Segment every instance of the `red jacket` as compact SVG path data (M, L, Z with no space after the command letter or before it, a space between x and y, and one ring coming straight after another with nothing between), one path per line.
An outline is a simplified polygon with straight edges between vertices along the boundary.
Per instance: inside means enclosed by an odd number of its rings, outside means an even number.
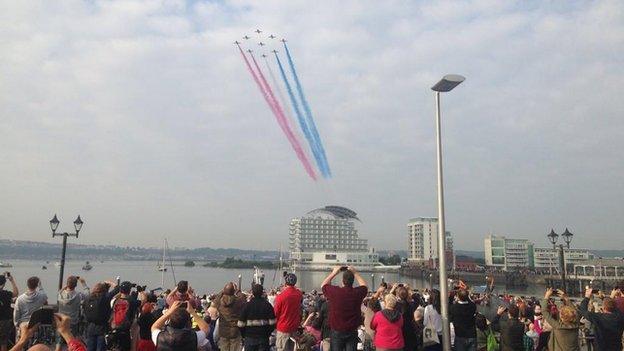
M274 310L277 321L276 329L281 332L288 333L295 332L301 324L302 294L298 289L293 286L288 286L275 298Z
M403 324L403 319L401 315L398 311L392 311L384 310L376 312L370 324L371 329L375 330L374 345L379 349L402 349L404 346L404 340L402 328ZM390 314L392 320L385 314Z

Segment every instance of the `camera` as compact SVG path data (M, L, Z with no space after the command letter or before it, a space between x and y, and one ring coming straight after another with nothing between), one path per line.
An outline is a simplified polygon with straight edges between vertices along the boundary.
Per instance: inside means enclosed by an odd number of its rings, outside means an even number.
M11 273L7 271L4 273L7 278L10 277L11 277Z
M179 306L179 308L184 308L184 309L188 308L188 302L186 301L184 302L182 302Z
M345 271L349 268L346 266L341 266L340 269L340 271Z
M403 283L399 283L398 285L397 283L397 287L404 287L404 284Z
M137 292L141 292L146 291L146 289L147 285L144 285L142 286L134 284L136 285L136 290Z

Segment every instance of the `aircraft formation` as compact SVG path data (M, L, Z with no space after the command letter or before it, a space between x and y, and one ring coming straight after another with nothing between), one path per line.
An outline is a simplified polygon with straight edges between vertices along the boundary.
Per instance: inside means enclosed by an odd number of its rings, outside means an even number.
M284 38L279 40L290 70L290 78L288 77L285 66L280 58L279 46L276 35L271 34L264 39L260 29L255 29L258 39L257 44L272 84L267 81L264 71L260 66L250 46L254 44L252 38L248 35L242 36L242 41L236 40L234 42L250 74L294 151L310 178L316 181L318 179L317 170L321 177L325 179L331 178L331 172L324 148L310 107L294 63L292 55ZM286 89L291 108L289 110L283 91L282 86ZM273 70L276 65L281 78L281 83L276 77ZM273 53L274 59L270 63L268 52ZM310 155L314 158L316 166L315 168L310 161ZM302 136L307 142L308 148L303 147ZM299 133L295 126L299 124ZM293 113L296 117L296 122L293 117Z

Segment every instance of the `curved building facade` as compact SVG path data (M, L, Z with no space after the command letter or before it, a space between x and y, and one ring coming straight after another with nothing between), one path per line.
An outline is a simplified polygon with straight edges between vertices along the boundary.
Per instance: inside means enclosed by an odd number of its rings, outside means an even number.
M379 258L373 249L369 249L367 240L359 238L355 223L360 221L355 211L339 206L326 206L308 212L305 216L293 218L290 223L289 235L290 257L294 268L302 270L324 270L339 265L351 265L364 270L368 270L379 264Z

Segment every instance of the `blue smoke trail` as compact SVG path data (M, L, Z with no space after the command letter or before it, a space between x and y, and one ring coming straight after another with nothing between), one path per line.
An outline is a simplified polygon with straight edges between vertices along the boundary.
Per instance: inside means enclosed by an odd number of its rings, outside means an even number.
M306 113L306 121L312 135L315 140L316 146L321 156L324 166L322 172L325 177L331 177L331 173L324 149L318 132L315 124L313 118L311 110L308 104L306 99L302 88L290 53L285 41L283 43L291 70L301 102Z
M292 90L292 88L288 80L281 61L276 52L275 54L276 60L283 80L285 84L290 100L294 110L303 133L310 146L312 152L318 167L322 174L326 177L326 172L324 163L321 155L317 147L314 139L309 129L295 96Z

